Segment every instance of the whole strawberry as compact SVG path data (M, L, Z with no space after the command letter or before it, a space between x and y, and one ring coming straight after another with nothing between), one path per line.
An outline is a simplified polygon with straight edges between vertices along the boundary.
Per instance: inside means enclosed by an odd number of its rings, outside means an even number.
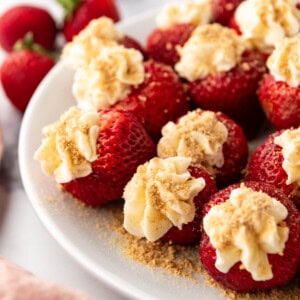
M102 16L106 16L112 19L116 22L120 19L118 11L114 0L57 0L58 3L62 5L65 9L67 14L62 30L66 41L71 41L74 35L77 35L81 30L85 28L92 19L98 18Z
M43 128L44 139L33 157L40 162L44 173L54 177L57 183L61 184L64 189L80 200L89 205L96 206L121 198L124 187L136 170L137 166L155 155L155 145L138 119L132 113L116 110L86 111L74 106L61 115L58 121Z
M217 191L216 184L214 180L203 167L190 167L191 159L189 158L176 156L164 159L155 157L139 167L132 178L125 187L123 196L125 200L124 211L124 227L130 233L138 237L145 237L148 241L153 242L159 240L166 242L172 242L178 244L193 244L199 241L200 237L200 225L202 218L202 210L203 206L211 195Z
M223 25L228 25L230 21L234 14L235 10L237 7L243 0L212 0L212 4L213 16L214 21Z
M183 46L184 44L189 38L192 32L196 26L192 24L186 23L181 24L176 24L171 27L166 29L162 29L158 28L151 32L147 39L146 46L146 51L149 56L156 61L172 66L179 60L179 55L177 51L177 46Z
M12 53L8 55L2 64L0 70L0 79L3 88L8 98L15 107L22 112L24 112L31 97L39 84L45 76L55 64L55 57L51 53L47 52L37 44L32 44L32 35L27 35L25 38L26 41L24 45L20 42L20 46L21 50Z
M53 50L57 32L56 24L53 19L49 13L43 9L37 7L22 5L16 6L6 11L0 18L0 43L1 47L7 51L12 51L15 44L18 40L23 39L28 32L31 32L36 43L40 44L40 45L49 50Z
M182 84L175 72L169 66L152 61L148 61L144 63L145 75L145 79L143 83L134 88L130 94L124 99L115 104L114 107L122 110L130 111L141 118L143 121L146 129L154 140L158 140L161 135L161 129L168 121L175 120L179 117L187 112L189 108L189 104Z
M213 195L205 206L203 212L203 231L199 251L201 262L212 278L224 286L238 292L249 292L266 290L289 282L296 276L300 265L300 214L293 203L282 192L271 185L261 182L250 181L243 184L234 184Z
M297 149L297 135L300 139L300 131L296 129L294 130L281 130L269 136L254 152L249 162L246 173L246 180L251 181L262 181L266 183L271 184L280 189L293 201L298 205L300 205L299 187L298 181L288 181L288 169L285 170L284 149L284 145L280 145L276 142L279 136L283 134L295 135L296 138L291 149ZM293 162L291 159L290 164L291 169L293 169ZM289 147L290 147L287 140L283 143ZM297 162L296 160L294 168L297 168Z

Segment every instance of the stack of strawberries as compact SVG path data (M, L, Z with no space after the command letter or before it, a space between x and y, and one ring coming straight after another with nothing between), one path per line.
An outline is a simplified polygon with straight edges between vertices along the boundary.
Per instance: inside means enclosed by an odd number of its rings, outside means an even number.
M300 13L294 0L201 0L166 6L157 17L157 26L147 38L145 49L136 41L118 31L110 19L103 17L91 22L70 41L74 28L69 20L65 25L64 32L68 42L61 57L74 71L73 95L78 105L71 108L55 123L43 128L45 137L35 156L41 163L44 172L55 177L56 181L68 192L88 205L99 206L120 198L124 198L124 227L129 233L152 242L157 241L185 244L200 244L199 253L201 262L213 278L226 287L239 292L259 291L290 283L300 272L300 254L300 186ZM247 141L258 135L263 122L269 122L273 132L249 159ZM1 72L2 83L8 82L10 67L4 66ZM36 41L47 47L47 42L38 39L32 31Z

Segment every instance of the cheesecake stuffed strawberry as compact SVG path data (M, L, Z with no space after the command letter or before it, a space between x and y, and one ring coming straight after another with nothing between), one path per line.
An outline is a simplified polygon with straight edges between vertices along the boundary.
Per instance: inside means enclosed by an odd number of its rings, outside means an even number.
M175 66L175 69L181 78L185 79L188 83L188 91L195 105L201 108L216 111L221 111L228 115L241 125L249 137L254 136L263 118L263 114L259 105L256 93L260 80L266 71L264 59L263 55L257 52L251 51L246 43L238 36L234 30L222 26L218 24L209 24L201 26L194 30L192 35L185 45L179 49L180 59Z
M155 154L155 146L137 117L128 112L113 110L103 110L98 112L82 111L76 107L72 107L61 116L60 120L44 128L43 132L45 136L40 147L35 154L35 158L41 162L42 169L46 174L54 176L55 180L68 192L78 199L89 205L95 206L102 205L116 199L121 198L124 187L136 170L137 166L149 159Z
M138 167L137 171L125 187L123 198L125 199L124 212L124 228L131 234L139 238L144 238L150 242L154 242L160 240L166 242L172 242L178 244L193 244L199 241L200 237L200 225L202 218L202 210L203 206L211 195L216 192L216 185L214 180L203 167L192 167L190 158L176 156L164 159L156 157Z
M213 195L205 206L203 212L203 231L199 251L201 262L213 279L225 287L240 292L262 291L288 283L296 277L300 264L300 213L286 195L274 187L263 182L250 181L243 184L235 184Z
M300 126L300 55L299 51L300 43L300 34L298 34L294 37L284 39L276 45L275 49L268 59L267 63L270 73L263 81L258 93L261 105L267 117L274 126L278 129L287 129L291 127L296 127Z
M296 1L290 0L245 0L236 9L232 22L233 26L241 35L244 40L250 43L252 47L264 53L269 54L272 52L276 44L286 37L291 37L297 34L300 30L300 12L296 7Z
M281 130L269 136L261 146L259 146L252 156L249 162L246 175L246 180L250 180L263 181L273 185L282 190L296 205L300 206L300 171L299 167L300 155L300 128L293 129Z
M166 5L159 13L156 19L157 27L150 34L147 39L146 46L146 50L148 55L155 60L172 66L180 59L177 50L177 46L182 46L189 38L194 29L198 26L210 23L212 20L212 8L210 0L202 0L200 1L187 1L184 3L174 3Z
M172 122L168 122L162 129L162 137L159 141L157 147L158 156L162 158L177 156L187 157L192 159L191 166L201 166L207 169L210 174L214 176L219 186L223 186L239 180L241 176L241 172L246 165L248 154L248 148L245 136L240 126L227 116L221 112L203 111L199 109L188 113L180 118L176 123Z

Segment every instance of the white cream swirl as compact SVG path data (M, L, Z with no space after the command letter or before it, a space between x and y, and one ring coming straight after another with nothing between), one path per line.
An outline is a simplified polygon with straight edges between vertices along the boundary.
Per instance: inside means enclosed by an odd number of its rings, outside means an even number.
M58 183L65 183L77 178L89 175L92 171L91 162L97 159L97 149L96 145L99 132L99 116L97 112L85 112L81 111L76 107L71 107L67 112L62 115L59 121L43 128L43 133L45 136L40 147L35 153L34 158L41 162L42 170L49 175L53 175Z
M286 241L288 240L289 230L284 221L288 214L286 207L277 200L262 192L257 192L244 186L231 191L230 197L226 202L213 206L203 220L204 229L210 239L211 243L216 250L217 258L215 264L216 268L221 272L226 273L239 261L242 263L242 267L251 273L252 278L256 281L263 281L273 278L272 267L269 262L268 258L268 254L276 254L283 255Z
M143 165L139 166L136 173L126 186L124 192L123 196L125 200L124 211L124 228L130 233L138 237L144 237L150 241L155 241L162 237L173 225L181 229L183 224L189 223L194 219L195 213L194 197L205 187L205 182L203 178L197 178L192 177L188 169L191 161L189 158L177 157L162 159L156 157Z

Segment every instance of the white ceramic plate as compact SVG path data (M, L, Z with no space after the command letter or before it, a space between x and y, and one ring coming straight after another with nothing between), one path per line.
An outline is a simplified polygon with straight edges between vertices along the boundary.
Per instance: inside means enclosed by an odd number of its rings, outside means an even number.
M101 213L101 209L87 209L83 212L82 208L66 195L62 195L53 179L43 174L39 163L33 160L33 154L40 144L42 137L41 130L44 126L57 120L61 114L71 106L76 104L71 92L73 72L66 68L62 63L58 63L41 84L34 95L24 117L21 130L19 144L19 156L21 175L25 189L30 200L40 219L52 235L63 247L72 256L82 265L99 278L131 297L143 299L221 299L219 292L212 288L206 287L204 283L176 277L159 269L151 269L126 257L122 252L119 246L113 243L112 233L105 229L98 229L97 224L107 222L106 216ZM154 26L154 12L134 18L119 25L120 30L144 42L146 36Z

